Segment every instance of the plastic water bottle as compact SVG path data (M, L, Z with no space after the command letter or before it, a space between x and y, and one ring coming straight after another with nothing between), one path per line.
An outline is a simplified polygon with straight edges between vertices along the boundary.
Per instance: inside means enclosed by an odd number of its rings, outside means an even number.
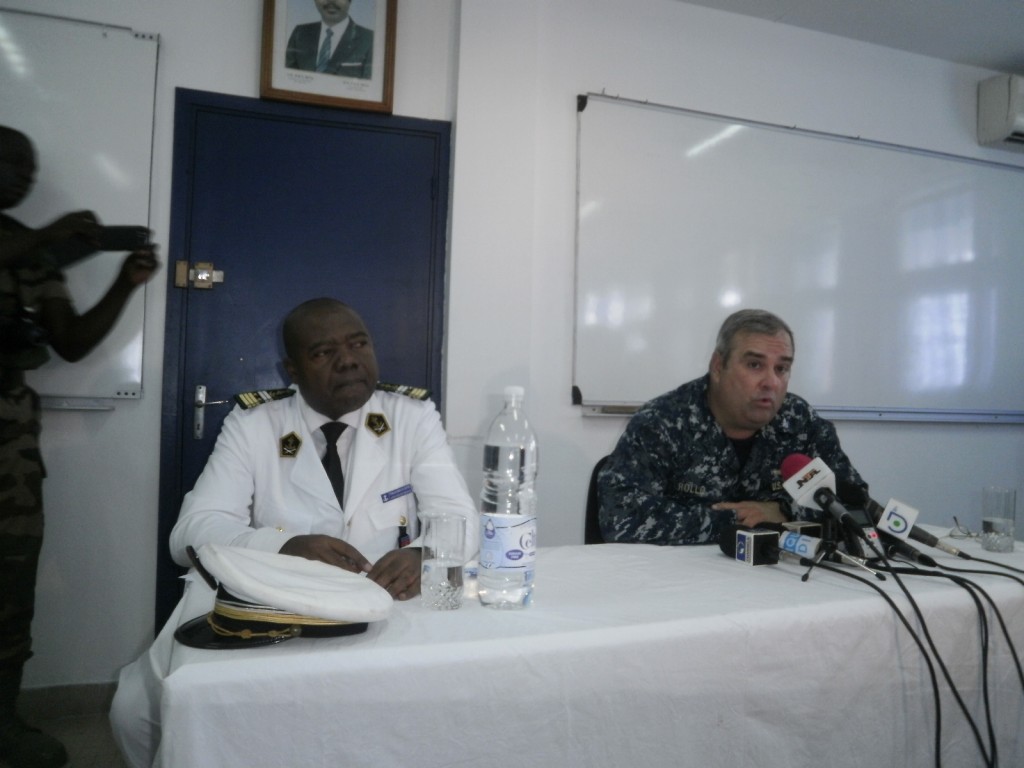
M530 603L534 586L534 568L536 556L536 506L535 483L537 468L537 447L536 438L523 409L524 389L520 386L509 386L504 389L505 405L491 424L484 446L483 467L484 475L481 496L481 528L477 591L480 602L486 606L503 609L527 607Z

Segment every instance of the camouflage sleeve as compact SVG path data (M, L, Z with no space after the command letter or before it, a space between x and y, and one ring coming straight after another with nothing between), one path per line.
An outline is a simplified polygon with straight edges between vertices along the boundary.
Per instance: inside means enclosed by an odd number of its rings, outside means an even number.
M841 447L837 432L833 423L827 419L820 417L812 408L810 424L811 439L818 450L818 454L832 470L837 480L859 486L867 490L867 485Z
M806 406L807 414L804 426L805 432L801 437L805 447L799 451L815 457L820 457L833 472L838 484L846 483L858 486L867 491L867 485L841 447L837 432L833 423L817 414L811 406ZM787 497L791 513L795 519L820 522L824 513L812 508L800 507Z
M712 510L705 499L685 488L673 487L672 477L679 474L679 463L686 463L693 452L692 447L679 444L679 436L655 415L640 413L632 419L598 478L599 501L599 519L605 540L611 542L652 543L666 545L709 543L717 540L719 528L733 519L731 513Z

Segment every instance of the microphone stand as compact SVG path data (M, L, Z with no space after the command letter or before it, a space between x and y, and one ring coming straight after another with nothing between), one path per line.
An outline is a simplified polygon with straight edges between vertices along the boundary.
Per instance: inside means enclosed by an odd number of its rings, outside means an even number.
M809 578L812 570L827 557L830 557L837 552L837 545L835 537L834 520L831 516L826 514L822 523L822 542L818 553L814 558L807 570L800 579L805 583Z
M879 580L885 581L885 576L881 573L871 568L863 558L852 556L842 552L837 549L835 553L840 560L845 563L856 566L872 574Z
M801 576L801 581L805 582L808 581L812 570L829 554L829 551L824 540L823 539L823 544L816 557L812 561L806 572Z
M886 576L868 566L866 556L871 549L871 543L865 536L862 528L849 518L839 521L847 541L847 554L837 550L838 556L846 563L859 567L872 574L879 580L884 581ZM865 545L863 548L859 539L863 539Z
M806 582L815 566L827 558L831 560L855 566L864 570L873 575L879 580L885 581L884 575L868 566L867 562L862 558L850 555L840 550L836 539L835 526L837 521L830 517L825 517L823 524L822 544L818 554L813 560L801 580Z

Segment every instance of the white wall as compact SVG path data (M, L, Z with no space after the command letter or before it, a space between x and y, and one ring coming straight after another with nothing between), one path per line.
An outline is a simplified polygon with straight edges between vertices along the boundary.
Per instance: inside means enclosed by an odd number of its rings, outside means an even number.
M541 444L541 534L544 545L581 542L586 485L592 464L612 447L625 421L585 418L570 403L572 376L575 95L589 90L945 151L1008 160L1006 153L980 152L972 139L974 86L987 72L665 0L646 0L628 5L610 0L520 0L400 0L394 112L417 117L455 120L454 179L446 357L447 426L472 491L479 489L480 442L506 383L523 383ZM147 295L145 396L106 414L46 413L43 443L51 477L46 481L47 531L35 628L37 654L26 670L29 687L113 680L117 669L143 649L152 633L165 271ZM151 217L158 241L166 242L169 223L174 88L179 86L250 96L258 95L260 4L251 0L0 0L1 6L127 26L161 34ZM845 446L882 501L894 494L923 508L930 521L945 522L953 512L976 520L980 485L989 482L1024 486L1024 427L841 424Z

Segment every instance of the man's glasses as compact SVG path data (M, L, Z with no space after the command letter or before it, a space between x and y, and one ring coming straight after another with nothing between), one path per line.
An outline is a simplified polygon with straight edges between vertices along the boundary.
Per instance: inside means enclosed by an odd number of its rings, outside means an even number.
M964 525L960 524L956 516L953 516L954 525L947 534L949 538L958 539L965 539L978 538L979 534L972 531Z

